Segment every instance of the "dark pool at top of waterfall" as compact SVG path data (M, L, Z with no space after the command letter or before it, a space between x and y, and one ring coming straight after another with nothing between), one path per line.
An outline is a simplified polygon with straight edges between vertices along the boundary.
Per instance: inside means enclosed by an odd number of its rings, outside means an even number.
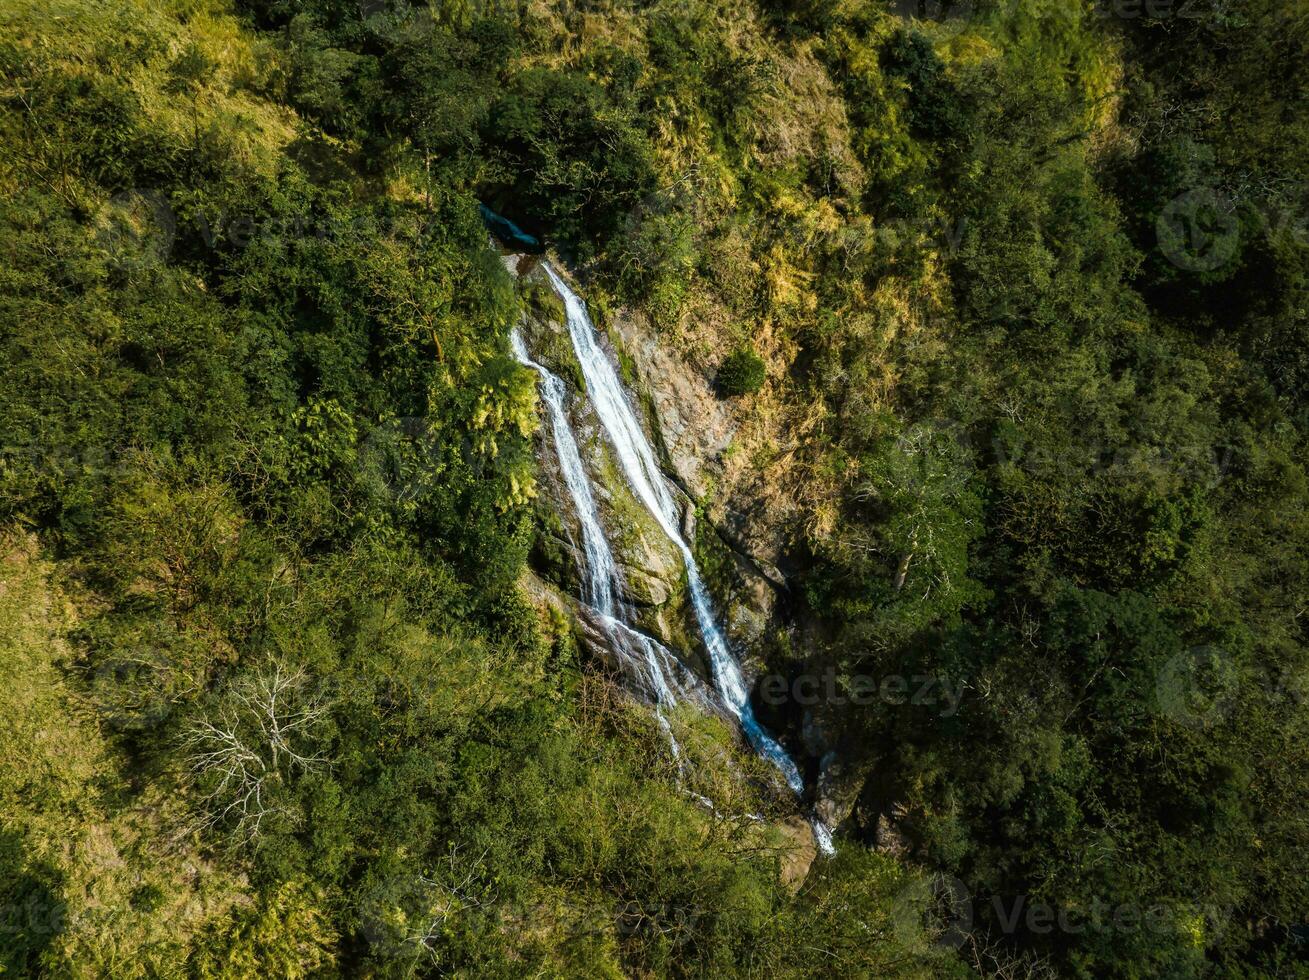
M511 220L499 214L483 203L478 202L479 214L489 231L508 248L531 254L541 254L544 250L544 243L538 238L527 233Z

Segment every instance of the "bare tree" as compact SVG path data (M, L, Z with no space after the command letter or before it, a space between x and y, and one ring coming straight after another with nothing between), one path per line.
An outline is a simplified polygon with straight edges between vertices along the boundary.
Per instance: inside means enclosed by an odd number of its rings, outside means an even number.
M971 932L967 939L967 948L964 952L965 958L979 975L995 980L1055 980L1058 975L1048 957L1039 956L1029 951L1021 952L994 941L989 934L983 937Z
M439 959L438 950L439 939L448 920L464 913L476 913L495 906L499 893L487 887L483 863L487 853L487 849L470 864L459 857L460 845L455 845L447 856L448 868L439 865L432 876L419 875L418 880L428 894L430 920L425 929L409 937L409 941L418 944L435 963Z
M241 678L225 692L222 703L213 716L199 718L186 728L181 745L187 757L187 770L199 794L202 828L230 827L237 845L255 842L265 821L274 814L288 812L286 806L277 802L277 788L304 774L319 771L330 765L330 759L316 751L315 744L332 702L311 684L304 670L275 664L254 676Z

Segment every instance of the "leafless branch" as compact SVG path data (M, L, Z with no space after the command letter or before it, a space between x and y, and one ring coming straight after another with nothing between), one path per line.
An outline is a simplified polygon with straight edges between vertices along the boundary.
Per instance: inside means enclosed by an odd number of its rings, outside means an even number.
M183 733L182 748L187 757L187 770L198 791L202 828L230 827L238 844L254 843L266 819L276 813L286 813L286 808L273 802L272 783L283 784L300 775L322 770L331 764L329 757L313 750L318 729L331 709L331 702L318 691L312 691L305 671L276 665L252 677L240 679L226 694L226 701L213 716L196 719Z

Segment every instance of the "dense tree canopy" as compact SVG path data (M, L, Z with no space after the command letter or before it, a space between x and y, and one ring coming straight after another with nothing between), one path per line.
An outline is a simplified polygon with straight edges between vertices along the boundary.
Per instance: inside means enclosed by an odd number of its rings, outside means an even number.
M0 13L0 722L9 750L0 761L0 969L16 975L907 976L1298 976L1307 973L1309 435L1309 13L1278 0L1203 8L1074 2L915 4L730 0L552 2L196 0L42 5L6 0ZM798 889L784 876L785 814L724 723L698 718L697 783L686 786L651 717L582 657L568 624L532 605L521 581L534 537L536 386L507 347L522 302L485 233L479 201L546 241L584 277L598 323L620 306L649 319L670 351L713 363L723 396L764 431L750 456L761 492L788 500L791 647L769 651L787 669L829 672L844 691L860 676L957 678L955 709L831 698L818 719L862 780L835 858L819 861ZM794 745L813 719L783 707L774 720ZM948 927L962 895L968 922Z

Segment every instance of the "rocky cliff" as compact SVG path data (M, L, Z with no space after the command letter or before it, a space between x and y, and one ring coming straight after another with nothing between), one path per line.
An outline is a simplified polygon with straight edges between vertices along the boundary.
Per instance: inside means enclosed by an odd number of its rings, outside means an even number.
M770 436L753 399L725 399L714 390L712 358L673 349L645 317L621 308L609 315L591 310L606 354L621 370L623 380L666 478L675 490L683 535L693 546L733 649L751 686L768 674L790 679L804 670L805 631L796 621L786 569L797 509L768 482L768 468L756 465L758 445ZM599 515L619 568L621 597L632 623L675 653L683 668L707 683L710 675L690 605L682 557L625 481L588 398L566 325L564 306L536 257L515 255L504 258L524 301L519 331L534 359L566 383L569 421L596 493ZM552 602L568 610L580 638L596 658L623 674L633 675L631 652L615 648L610 632L572 597L582 593L583 562L579 518L568 502L550 439L543 434L538 449L542 470L537 541L532 552L538 590L553 591ZM820 708L761 703L754 699L762 720L791 744L807 777L817 813L833 826L845 821L853 809L868 769L837 751Z
M707 365L693 363L663 349L647 320L620 309L611 318L595 317L606 351L617 364L679 501L683 534L694 544L735 649L750 675L763 670L761 647L770 634L785 628L781 614L788 585L777 565L785 535L774 515L756 505L747 485L725 479L742 408L716 397ZM625 601L633 607L641 626L700 669L681 557L624 481L588 401L564 321L564 308L534 256L506 257L524 303L520 330L535 358L569 385L568 413L599 498L603 522L622 573ZM562 500L558 462L543 441L539 536L532 556L539 576L570 594L578 592L580 559L577 517Z

